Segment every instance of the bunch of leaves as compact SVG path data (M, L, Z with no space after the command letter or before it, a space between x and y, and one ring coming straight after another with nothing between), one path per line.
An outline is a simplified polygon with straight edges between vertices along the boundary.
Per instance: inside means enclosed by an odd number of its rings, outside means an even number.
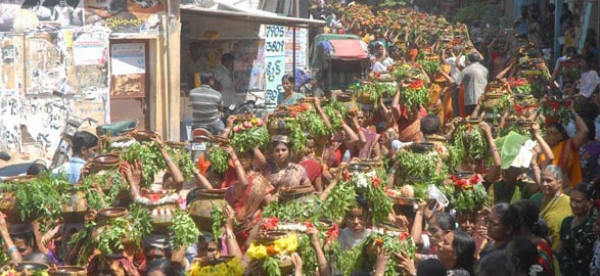
M121 152L121 157L126 161L131 164L137 159L141 162L143 169L143 178L140 184L141 187L150 187L154 182L154 177L159 171L167 168L165 161L158 145L154 142L137 142L132 145Z
M229 167L229 157L227 153L219 146L217 145L213 145L209 152L209 160L211 163L211 170L218 173L224 173Z
M114 253L114 251L120 251L125 250L125 245L123 241L130 243L137 249L141 248L143 238L152 232L152 219L149 211L136 205L132 205L127 216L112 219L107 222L107 226L94 237L85 242L90 243L84 247L95 246L101 251L103 255L109 255Z
M380 184L378 185L369 185L366 187L358 187L357 193L362 194L366 197L369 203L371 211L371 215L373 223L387 220L388 217L392 210L393 204L390 198L386 194L384 190L384 184Z
M104 199L107 205L111 205L115 200L119 198L121 192L129 190L129 186L120 172L116 169L110 169L102 172L88 177L84 179L83 186L90 187L95 184L99 185L103 190L106 190L106 187L109 187Z
M308 130L309 135L314 138L320 137L324 137L329 136L333 134L333 130L327 126L325 122L320 115L315 112L305 112L298 115L298 119L303 129Z
M47 221L56 222L62 216L62 204L66 195L60 192L70 183L64 175L56 177L50 172L46 172L29 182L25 183L0 182L0 193L11 194L16 198L16 206L22 220L33 219L40 219L40 221Z
M80 185L70 185L61 189L61 193L68 194L80 191L84 193L86 201L87 201L88 209L95 210L99 210L105 207L104 206L101 196L92 186L94 183L93 178L89 177L84 179L83 183ZM65 200L69 200L68 196Z
M410 76L411 68L409 64L405 64L398 66L394 67L394 72L393 70L392 74L394 78L397 82L401 82L405 80Z
M183 176L186 181L190 181L194 177L195 165L185 148L178 148L166 146L168 154L173 157L173 161L177 164Z
M223 227L225 226L226 220L225 216L220 208L217 207L213 202L211 206L210 216L212 223L211 227L213 235L215 238L222 237L223 235Z
M420 63L426 73L430 76L432 76L439 72L440 68L440 62L439 60L435 60L423 59Z
M340 268L343 272L343 275L350 275L357 271L368 271L367 264L367 258L365 258L364 245L364 241L359 245L355 246L351 248L342 253L339 259Z
M345 106L341 103L340 102L335 100L331 100L323 109L323 110L325 114L329 119L333 129L333 131L336 131L342 128L342 120L337 114L338 111L341 114L343 118L346 118L347 114L347 110Z
M305 272L305 275L314 275L316 270L318 267L318 262L316 257L316 253L311 243L309 235L303 234L298 234L298 248L297 252L300 256L302 260L303 264L302 270Z
M280 260L279 259L275 257L267 256L263 261L262 268L264 272L266 272L267 275L272 276L281 276L280 264Z
M326 217L333 221L339 221L345 216L347 211L353 207L358 205L357 200L357 195L355 187L351 181L345 180L339 180L339 182L332 190L324 204L323 213Z
M323 202L319 199L315 197L315 198L309 201L302 202L302 201L274 202L270 203L263 211L263 217L277 217L281 221L309 221L313 223L316 223L322 214L321 206L323 206Z
M408 110L412 112L412 111L416 110L430 101L430 96L429 91L422 80L412 81L408 88L401 89L400 94L400 102L406 106Z
M463 151L465 153L465 157L475 160L484 159L488 152L489 146L487 141L483 133L480 129L478 125L471 125L467 123L459 125L455 130L453 134L453 138L451 141L452 145L458 149L459 151Z
M399 179L408 179L412 177L417 178L427 178L437 174L437 165L438 157L435 153L431 152L419 153L421 152L414 152L410 150L406 149L402 149L397 152L395 156L396 164L396 169Z
M150 211L148 209L135 205L134 205L129 208L129 213L127 218L131 225L135 230L130 233L136 247L137 248L141 248L142 241L145 236L151 233L153 228L152 223L152 219Z
M484 186L482 184L478 184L466 189L456 189L452 203L453 207L459 212L474 212L480 209L488 204L489 198Z
M173 224L168 228L174 235L174 249L178 250L177 249L182 247L187 247L195 244L200 233L195 224L193 220L188 213L180 209L175 210L175 215L173 219ZM212 217L212 211L211 214Z
M386 234L382 234L372 231L370 235L364 240L363 246L381 245L384 251L391 256L398 254L402 252L407 253L410 258L414 259L416 251L416 247L414 243L410 237L410 233L401 233L401 237ZM386 276L390 276L399 275L395 268L399 265L394 258L389 258L389 259L386 265L384 275ZM374 261L370 263L376 263Z
M452 144L448 144L447 147L450 154L449 155L448 166L450 174L451 172L452 174L454 170L466 157L466 152L465 152L463 147L456 146Z
M270 140L269 132L264 124L263 126L256 126L252 128L239 131L240 132L232 131L230 132L229 137L232 147L237 151L241 152L245 152L252 149L257 146L262 148L266 148Z
M68 242L68 246L71 248L80 242L84 243L80 249L79 253L79 257L76 263L80 266L86 265L88 261L89 257L94 252L95 248L93 241L91 238L94 230L97 224L93 220L85 223L84 229L76 233L71 236L71 240Z
M380 98L386 97L390 97L394 96L396 92L396 88L393 83L385 82L374 81L372 82L366 82L361 84L357 86L357 90L355 92L359 97L368 98L373 102L376 103L378 102Z
M291 133L290 134L290 140L292 147L291 149L294 154L298 155L304 152L306 144L308 143L308 139L303 130L302 127L298 121L298 120L294 119L289 121L288 122L290 126Z

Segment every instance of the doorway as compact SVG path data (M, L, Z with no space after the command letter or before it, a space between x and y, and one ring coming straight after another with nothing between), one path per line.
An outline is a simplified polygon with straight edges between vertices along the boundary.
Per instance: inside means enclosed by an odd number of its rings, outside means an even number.
M139 121L138 129L147 130L150 126L150 116L149 112L150 108L149 93L150 89L149 85L149 42L146 40L110 40L110 47L111 68L110 73L110 114L111 122L137 118Z

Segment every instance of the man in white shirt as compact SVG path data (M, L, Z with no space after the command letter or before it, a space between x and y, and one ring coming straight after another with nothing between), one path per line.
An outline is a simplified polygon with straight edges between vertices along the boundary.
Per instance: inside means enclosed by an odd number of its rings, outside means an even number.
M223 105L226 107L232 104L236 104L236 90L234 77L233 73L234 67L234 56L228 52L221 57L221 64L214 73L214 77L217 82L216 86L218 91L221 93L222 97Z
M457 56L455 55L455 51L460 53L461 49L458 44L455 49L449 48L442 52L442 58L446 64L451 65L450 75L455 81L460 73L460 70L457 65L458 64L462 68L466 67L465 58L462 54L460 57L460 59L457 63ZM459 87L454 87L452 93L452 98L453 116L455 117L460 115L459 102Z
M475 109L480 96L484 93L488 77L488 69L480 63L480 55L474 52L469 55L468 59L470 64L464 69L461 72L455 80L458 85L464 84L464 107L466 114L471 114Z

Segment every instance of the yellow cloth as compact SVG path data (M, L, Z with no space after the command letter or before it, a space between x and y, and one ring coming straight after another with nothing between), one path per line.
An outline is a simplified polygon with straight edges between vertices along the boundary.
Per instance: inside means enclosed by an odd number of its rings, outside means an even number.
M571 147L567 149L564 147L572 144L570 139L561 142L553 147L552 148L554 158L552 164L559 166L562 170L564 175L568 177L569 185L572 189L576 185L582 182L582 175L579 155L579 151L571 146ZM544 155L541 154L540 161L544 161L546 159Z
M555 252L561 249L560 231L561 225L563 220L567 217L572 215L570 204L570 197L564 194L559 195L558 197L545 203L542 203L542 193L537 193L531 197L532 202L536 203L540 208L540 215L543 220L547 223L550 237L552 242L552 250Z

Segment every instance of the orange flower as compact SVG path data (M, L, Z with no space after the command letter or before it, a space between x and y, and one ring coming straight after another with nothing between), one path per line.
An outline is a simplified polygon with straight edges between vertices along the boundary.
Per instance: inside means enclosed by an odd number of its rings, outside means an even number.
M382 245L383 244L383 240L380 238L378 238L375 240L375 244L378 245Z
M274 245L271 245L267 247L267 251L268 255L275 255L279 253L280 252L276 252L278 251L276 250Z

